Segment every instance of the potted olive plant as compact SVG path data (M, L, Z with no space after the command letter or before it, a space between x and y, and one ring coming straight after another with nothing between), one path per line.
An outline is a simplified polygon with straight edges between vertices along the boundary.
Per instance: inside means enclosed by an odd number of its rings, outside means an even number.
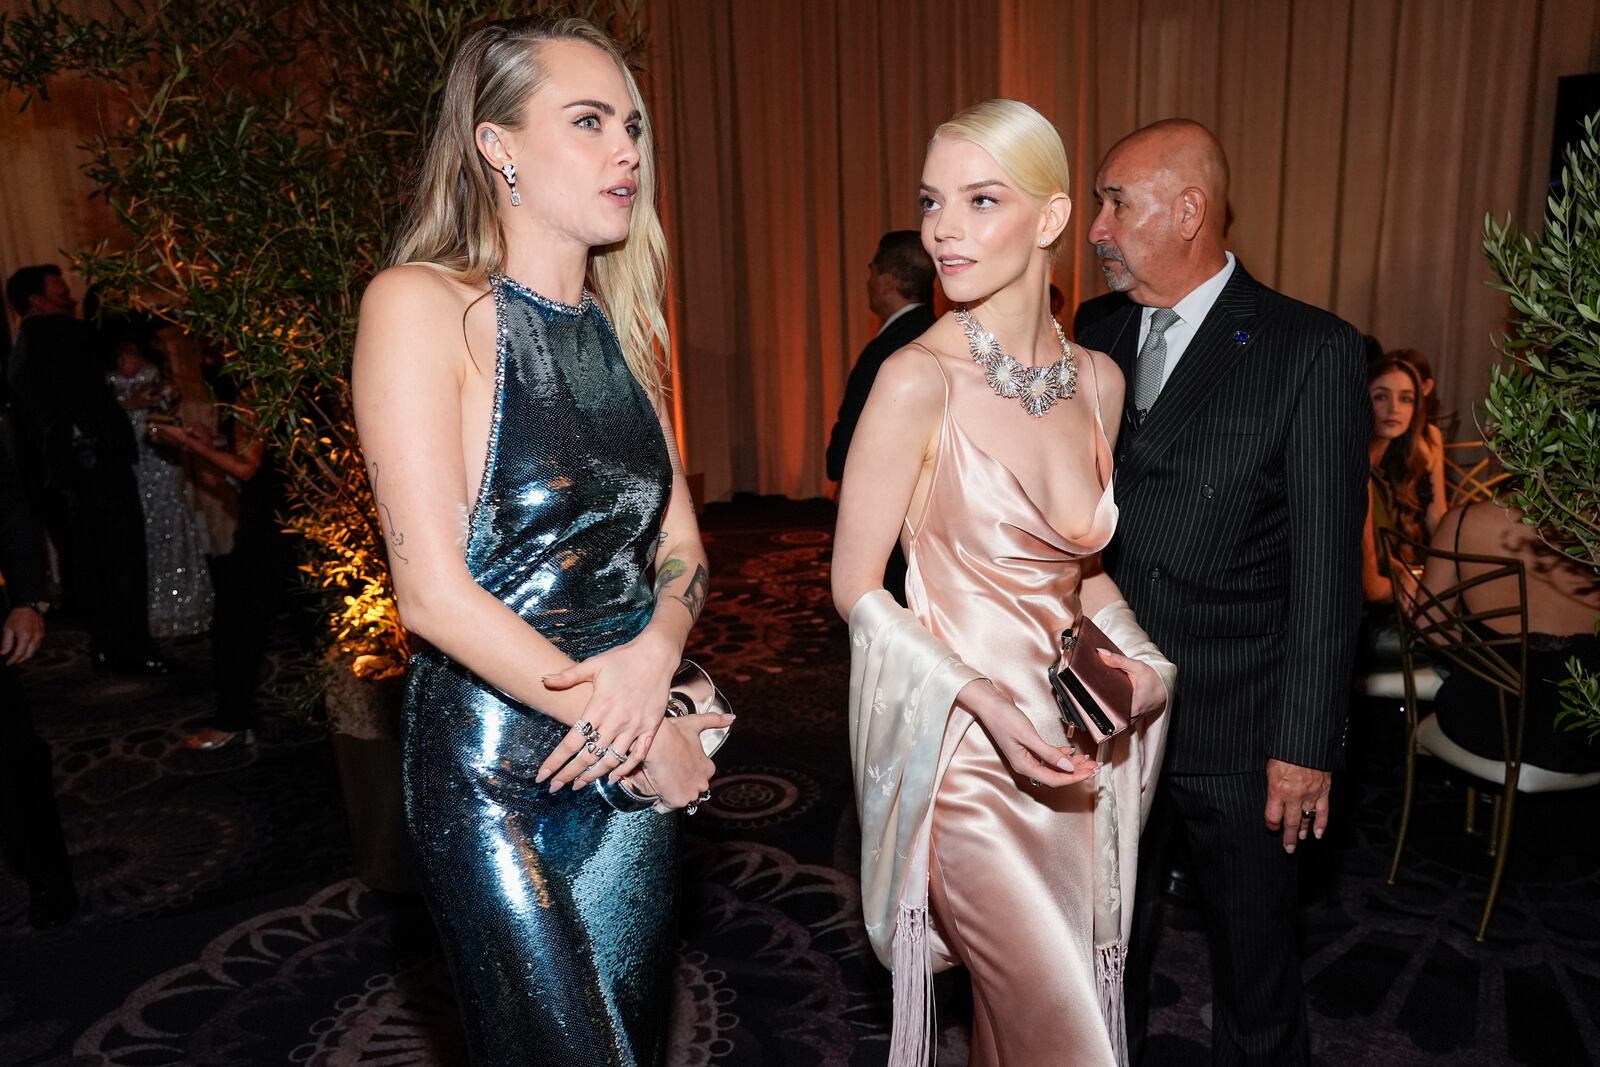
M1600 114L1585 121L1583 134L1567 151L1559 189L1548 197L1544 229L1535 239L1491 217L1485 219L1484 247L1512 307L1507 333L1499 343L1506 365L1493 369L1486 405L1486 441L1517 486L1510 498L1548 545L1591 567L1600 582ZM1564 682L1563 722L1600 737L1600 676L1584 671L1575 659L1569 665L1572 676Z

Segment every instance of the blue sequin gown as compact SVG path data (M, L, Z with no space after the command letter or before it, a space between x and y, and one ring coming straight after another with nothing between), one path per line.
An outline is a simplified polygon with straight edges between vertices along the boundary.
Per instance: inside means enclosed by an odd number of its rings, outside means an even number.
M653 1065L664 1060L675 936L672 930L677 872L677 824L675 816L614 810L594 788L552 794L533 778L568 728L535 709L510 699L434 649L411 659L404 709L405 813L428 900L449 959L473 1063L478 1067ZM624 362L610 324L589 298L576 307L552 301L499 276L492 283L498 330L495 404L481 486L468 522L467 563L476 580L572 658L582 660L632 638L646 625L654 606L650 569L671 487L670 459L656 413Z

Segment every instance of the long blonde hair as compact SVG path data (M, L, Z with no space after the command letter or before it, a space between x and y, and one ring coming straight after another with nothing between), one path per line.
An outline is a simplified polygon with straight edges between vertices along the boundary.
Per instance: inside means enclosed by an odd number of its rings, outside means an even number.
M1070 195L1070 171L1067 156L1058 131L1043 115L1029 105L1013 99L997 98L978 103L961 110L937 128L930 143L941 138L965 140L985 150L1015 183L1023 194L1041 205L1056 194ZM1069 228L1064 228L1048 249L1053 257L1068 237Z
M485 121L511 130L520 127L527 101L546 78L538 57L539 45L552 40L580 41L601 49L616 62L640 117L638 188L626 239L591 252L586 282L616 329L621 350L632 372L653 399L661 400L670 348L663 305L666 282L666 245L656 206L656 167L652 123L636 82L618 45L586 19L534 17L486 23L463 40L450 63L439 115L422 160L413 208L397 239L390 264L429 263L448 270L466 284L481 285L505 265L507 248L494 186L499 175L475 147L474 130Z

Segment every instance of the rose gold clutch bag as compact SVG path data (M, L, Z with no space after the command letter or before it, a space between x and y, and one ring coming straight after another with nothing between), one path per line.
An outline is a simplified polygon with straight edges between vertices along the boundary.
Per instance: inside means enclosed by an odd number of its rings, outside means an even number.
M1126 673L1104 662L1098 653L1102 649L1121 656L1121 650L1088 618L1080 617L1075 626L1064 628L1061 634L1059 659L1048 670L1048 677L1063 720L1069 727L1069 736L1085 737L1091 745L1097 745L1123 731L1135 720L1132 711L1133 684Z

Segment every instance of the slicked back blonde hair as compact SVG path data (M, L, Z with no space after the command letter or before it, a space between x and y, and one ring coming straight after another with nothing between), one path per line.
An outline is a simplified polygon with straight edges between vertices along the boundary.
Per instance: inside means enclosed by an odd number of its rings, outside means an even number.
M1029 105L1013 99L999 98L975 104L957 113L935 130L932 140L949 139L965 140L985 150L1023 193L1041 206L1055 194L1070 195L1070 172L1067 156L1058 131L1045 117ZM1067 238L1069 228L1065 227L1048 249L1053 257Z
M475 147L474 131L485 122L511 130L521 127L528 100L546 80L538 48L549 41L580 41L600 49L615 61L640 117L638 185L628 235L622 242L591 251L586 282L614 326L627 365L652 398L659 401L664 391L664 369L670 350L663 304L666 281L666 245L656 205L656 164L652 123L636 82L618 45L594 24L579 18L532 17L485 24L464 39L451 60L439 115L423 157L413 209L398 238L390 264L427 263L443 268L467 284L482 285L506 264L506 244L495 187L500 175Z

